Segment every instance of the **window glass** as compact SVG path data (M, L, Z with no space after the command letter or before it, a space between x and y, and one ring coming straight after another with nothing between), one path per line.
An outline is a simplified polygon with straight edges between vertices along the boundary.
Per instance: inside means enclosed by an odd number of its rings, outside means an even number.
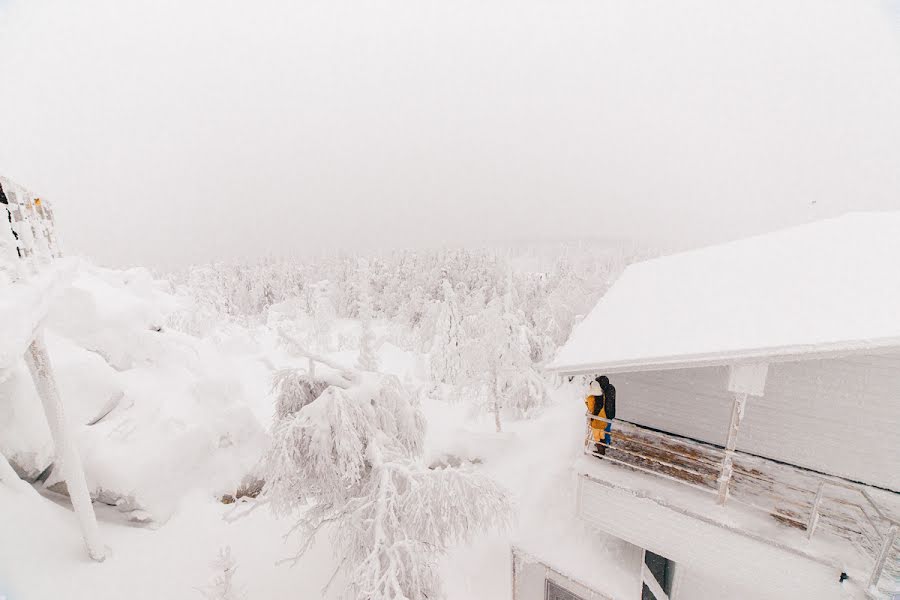
M644 583L642 591L642 600L669 600L674 573L675 566L673 562L662 556L656 554L646 549L644 555L645 568L643 570L643 578ZM651 576L654 581L647 581Z
M546 580L545 593L545 600L584 600L584 599L570 591L549 580Z

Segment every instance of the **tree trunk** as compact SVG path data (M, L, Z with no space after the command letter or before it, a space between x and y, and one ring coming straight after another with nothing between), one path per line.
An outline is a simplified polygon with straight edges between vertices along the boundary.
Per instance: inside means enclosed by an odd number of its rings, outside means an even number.
M496 431L498 434L502 432L500 416L500 403L495 401L493 407L493 411Z

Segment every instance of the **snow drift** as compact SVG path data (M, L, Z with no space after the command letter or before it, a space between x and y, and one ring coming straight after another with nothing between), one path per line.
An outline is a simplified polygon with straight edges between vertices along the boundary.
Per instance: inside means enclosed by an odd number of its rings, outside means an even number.
M169 291L168 283L156 280L145 270L110 271L83 262L78 265L73 282L52 302L46 322L46 337L64 403L83 460L92 498L130 512L136 519L167 519L181 495L196 487L215 495L234 490L254 467L266 443L265 425L249 407L252 390L267 389L269 371L263 364L236 353L225 353L212 343L163 327L168 315L182 306L183 301ZM22 360L0 373L0 452L8 458L14 470L28 482L44 479L44 489L65 494L65 486L53 469L55 453L40 403Z

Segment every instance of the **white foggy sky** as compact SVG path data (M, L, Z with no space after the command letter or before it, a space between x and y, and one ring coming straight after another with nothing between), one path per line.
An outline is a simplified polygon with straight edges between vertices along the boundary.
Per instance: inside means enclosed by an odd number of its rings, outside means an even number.
M895 0L628 0L458 0L249 2L0 0L0 172L54 201L65 248L111 264L161 266L333 248L370 248L470 243L487 240L605 236L689 245L727 239L856 209L900 209L900 11Z

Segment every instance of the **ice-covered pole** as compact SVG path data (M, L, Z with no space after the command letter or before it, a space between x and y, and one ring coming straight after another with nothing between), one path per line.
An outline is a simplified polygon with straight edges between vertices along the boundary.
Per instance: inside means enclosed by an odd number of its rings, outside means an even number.
M88 554L94 561L104 561L105 551L100 539L96 518L89 493L82 464L66 420L62 403L53 373L52 367L43 337L43 332L39 329L25 354L25 358L37 391L41 399L49 427L57 452L57 461L65 480L75 513L78 519Z

